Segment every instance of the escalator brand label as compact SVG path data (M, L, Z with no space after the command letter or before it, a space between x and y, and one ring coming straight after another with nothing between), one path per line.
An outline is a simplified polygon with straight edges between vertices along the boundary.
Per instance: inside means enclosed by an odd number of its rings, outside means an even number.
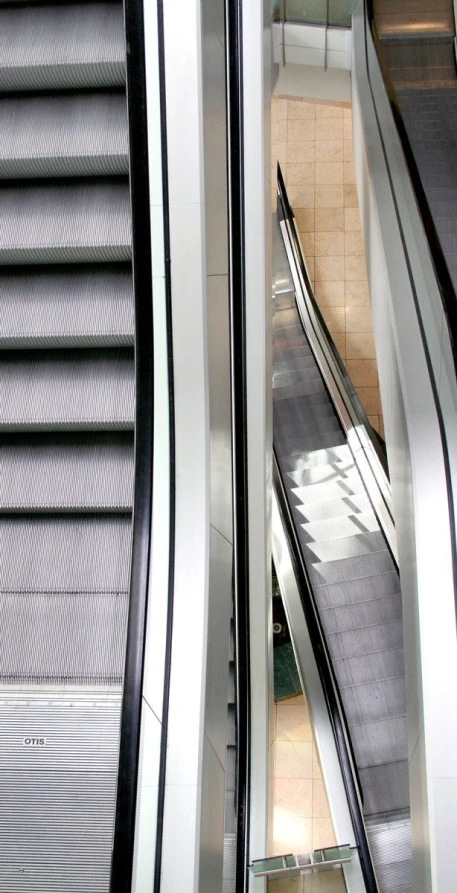
M29 747L33 746L38 747L46 746L46 737L24 737L23 740L23 745Z

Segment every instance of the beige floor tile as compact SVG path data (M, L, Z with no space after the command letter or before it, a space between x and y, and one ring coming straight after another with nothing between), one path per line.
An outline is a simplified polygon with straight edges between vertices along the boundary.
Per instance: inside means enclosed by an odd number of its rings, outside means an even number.
M286 141L288 136L288 128L287 119L283 119L273 120L272 123L271 130L272 142L276 143Z
M272 213L275 213L277 209L277 191L274 187L271 192L271 207Z
M357 333L348 333L347 328L347 316L346 319L346 357L349 359L376 359L376 354L373 332Z
M357 390L357 394L367 415L377 415L379 412L379 392L377 388L373 387L359 387Z
M345 308L343 307L322 306L320 309L323 317L331 334L344 334L345 330Z
M355 169L353 161L343 161L344 183L347 184L355 184L356 180L355 179Z
M315 124L315 136L316 140L339 140L343 139L343 119L335 118L336 119L327 118L325 119L316 119ZM319 151L317 146L317 152Z
M372 323L371 308L368 306L347 307L347 319L346 328L347 332L362 333L372 333Z
M279 143L272 143L271 149L271 153L272 165L277 163L285 164L287 160L287 143L288 142L284 141Z
M287 119L288 113L288 100L272 97L271 112L272 121L276 121L282 119Z
M312 185L314 182L314 164L309 162L307 163L291 163L287 162L287 168L286 181L287 185Z
M347 207L358 208L358 199L356 186L353 184L344 184L343 193L344 191L344 207L347 208Z
M368 359L366 360L359 360L347 359L346 364L347 370L352 381L355 387L378 387L378 379L376 361Z
M276 740L281 741L292 741L313 742L313 737L310 719L307 707L303 706L300 709L295 706L289 706L288 702L277 704L276 717L277 722L276 731Z
M332 335L332 339L341 359L344 361L346 358L345 347L346 349L346 338L345 334L341 333L337 333L333 332Z
M289 200L295 212L299 209L310 209L315 207L315 186L301 186L293 185L288 188L288 191Z
M268 889L268 893L303 893L303 877L298 876L294 878L278 878L274 880L269 879L267 887Z
M380 414L379 417L379 425L378 430L382 437L385 439L385 435L384 422L382 414Z
M289 119L314 119L316 116L316 104L313 102L300 101L288 100L288 115Z
M319 758L317 749L315 744L313 742L312 759L312 775L313 779L317 779L322 778L322 775Z
M313 844L313 820L311 817L299 816L288 810L275 806L273 814L273 847L276 854L295 853L305 853L311 851Z
M316 185L339 185L343 184L343 176L344 162L322 162L317 159L315 167L315 179Z
M365 260L364 256L345 256L345 280L358 280L360 281L367 280L367 273Z
M316 103L316 118L325 119L334 118L343 119L343 107L329 104L320 104Z
M374 429L379 430L379 415L371 415L367 414L367 415L368 420Z
M364 255L364 245L362 233L361 231L347 231L345 234L345 255ZM352 209L344 209L347 210L354 210Z
M306 256L305 254L305 259L306 265L308 272L309 277L314 288L315 270L315 258L312 256Z
M345 258L342 256L327 256L323 257L315 257L315 277L316 281L341 281L344 279L345 263Z
M344 225L345 231L353 231L351 232L361 231L361 223L359 210L358 206L356 207L344 207Z
M343 152L344 162L354 162L353 149L353 144L352 139L344 139L344 144L343 142L344 148Z
M295 695L291 698L287 698L283 703L287 703L288 706L292 706L300 708L304 706L307 708L307 703L302 693L299 695Z
M340 208L320 208L315 210L315 232L339 232L343 231L345 222L344 217L344 209Z
M304 893L347 893L347 889L342 868L327 871L304 876ZM276 891L271 892L276 893Z
M314 208L310 209L305 209L299 208L294 211L298 228L300 233L314 233L315 229L315 212Z
M287 140L289 141L314 140L316 132L315 127L316 123L314 119L292 119L289 117L287 121Z
M325 281L316 281L315 292L315 296L317 301L320 306L330 306L345 307L345 294L344 281Z
M296 141L289 141L286 143L287 149L287 161L291 163L315 162L315 140L298 140Z
M312 742L301 742L275 741L275 774L277 778L311 778L312 774Z
M332 823L330 818L313 818L312 822L313 826L313 844L312 842L313 849L319 848L323 848L334 845L336 842Z
M345 252L345 240L344 233L340 232L315 233L315 256L342 256Z
M343 191L344 187L340 185L317 185L315 188L315 204L316 208L322 208L326 209L333 208L343 208Z
M312 780L312 812L313 818L330 818L329 808L324 784L322 780Z
M344 159L344 145L343 140L337 139L339 140L320 140L317 148L316 161L321 162L342 162Z
M352 109L343 109L343 127L344 139L352 139Z
M279 807L296 815L312 818L313 814L313 785L320 783L311 779L280 779L276 778L274 784L274 801L275 807Z
M315 254L315 234L312 232L300 232L300 237L302 245L303 250L306 257L313 257Z
M345 295L347 307L351 306L370 305L369 289L367 280L345 281Z

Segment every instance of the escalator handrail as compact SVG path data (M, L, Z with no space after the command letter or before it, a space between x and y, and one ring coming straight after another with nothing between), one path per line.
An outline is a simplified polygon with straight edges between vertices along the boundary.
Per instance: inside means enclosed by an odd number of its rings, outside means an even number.
M457 296L441 245L410 142L387 65L384 58L381 42L376 29L373 0L363 0L365 27L371 34L386 90L392 114L403 151L404 157L429 250L431 262L433 267L447 324L454 363L457 377ZM370 84L370 67L367 59L367 76Z
M295 288L295 295L298 311L302 324L347 438L349 446L393 558L398 567L398 560L391 490L387 474L386 460L342 362L317 304L308 274L293 210L289 202L280 166L278 163L278 187L279 205L282 216L281 227Z
M368 49L368 34L372 40L390 109L392 114L410 184L423 229L424 237L429 249L429 256L441 301L452 357L454 371L457 378L457 299L436 231L401 115L396 102L394 90L386 66L382 64L383 54L379 52L378 39L374 22L373 0L362 0L362 26L364 30L364 66L388 177L397 221L407 262L408 274L435 406L436 415L439 427L446 484L450 531L450 541L455 605L457 622L457 542L454 533L456 526L456 515L450 455L446 430L446 421L440 399L438 387L415 283L408 256L403 221L395 194L388 152L384 140L372 83Z
M367 835L362 806L363 800L359 777L346 717L333 667L310 581L297 535L279 465L275 451L273 451L273 484L288 545L289 552L312 645L315 659L332 727L355 837L360 857L360 862L365 884L366 893L378 893L378 887Z
M148 158L148 133L146 111L146 73L143 0L125 0L124 9L126 42L128 119L130 162L130 195L132 215L132 259L135 313L135 469L128 624L121 713L115 820L111 867L110 893L125 893L131 889L133 876L144 665L144 658L151 544L154 413L154 382L151 233Z

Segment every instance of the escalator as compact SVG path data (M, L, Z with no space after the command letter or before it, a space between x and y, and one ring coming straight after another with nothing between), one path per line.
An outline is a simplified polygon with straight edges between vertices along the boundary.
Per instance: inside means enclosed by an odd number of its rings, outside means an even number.
M446 269L440 278L450 276L450 283L444 282L445 289L456 292L457 288L457 170L455 164L455 153L457 145L457 76L455 54L455 28L453 0L441 0L432 4L422 0L411 0L406 4L399 4L392 0L375 0L372 4L373 24L378 40L378 53L385 66L386 80L394 92L394 100L400 113L399 122L405 148L410 160L418 196L431 216L431 227L435 230L439 247L444 257ZM435 264L440 272L444 264L435 259Z
M404 657L403 650L402 603L388 486L377 444L316 307L299 244L298 233L280 174L275 253L276 293L273 326L273 410L276 492L302 581L301 596L305 612L316 617L309 626L318 662L325 652L341 706L354 776L347 781L357 789L362 813L357 820L357 803L353 808L353 822L359 821L358 842L365 868L366 888L384 893L412 891L412 879Z
M0 401L1 533L0 592L1 615L0 714L4 733L0 742L0 846L2 854L0 889L6 893L89 892L109 890L116 803L120 718L129 608L134 464L135 380L131 218L129 180L129 134L126 95L126 56L123 3L0 3L0 189L1 397Z

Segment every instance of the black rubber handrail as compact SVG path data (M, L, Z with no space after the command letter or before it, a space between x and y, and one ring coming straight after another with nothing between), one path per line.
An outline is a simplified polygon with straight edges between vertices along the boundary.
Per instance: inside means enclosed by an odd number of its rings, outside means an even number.
M228 101L227 130L229 217L230 296L232 407L234 523L234 594L236 715L237 743L236 766L236 804L237 816L235 886L236 893L245 893L248 887L250 788L250 724L251 720L250 689L249 537L248 488L246 335L245 239L244 221L245 215L244 177L242 11L242 0L229 0L226 6L227 97Z
M385 475L389 479L389 472L386 453L382 446L383 440L376 433L371 425L337 349L315 298L313 289L308 274L301 244L297 232L294 213L289 201L280 164L278 163L277 168L278 188L283 214L290 225L289 230L293 243L293 248L295 260L305 283L307 294L324 335L326 341L344 384L346 395L350 402L354 413L357 419L366 430Z
M124 0L127 61L127 90L130 162L130 186L132 217L132 259L135 309L135 365L136 387L135 428L135 475L132 532L132 551L129 608L121 719L115 822L111 870L110 893L130 893L132 884L137 796L145 637L148 594L152 514L154 370L153 345L152 279L146 93L143 0Z
M359 852L361 868L367 893L378 893L378 889L361 806L363 798L348 726L337 683L309 577L302 553L276 454L274 452L273 471L273 482L290 556L311 641L314 655L332 727L357 846Z

